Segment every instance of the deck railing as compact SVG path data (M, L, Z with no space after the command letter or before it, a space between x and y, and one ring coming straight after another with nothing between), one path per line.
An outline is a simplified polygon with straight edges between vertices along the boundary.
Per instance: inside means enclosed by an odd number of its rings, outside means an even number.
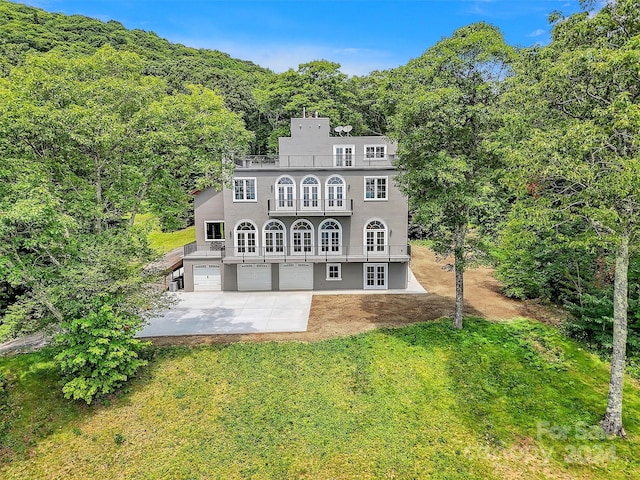
M393 154L381 156L368 156L362 153L358 154L354 153L353 154L317 155L305 154L285 155L247 155L235 158L234 161L236 169L255 169L266 168L270 169L313 168L345 168L343 169L362 167L372 168L381 167L393 167L397 157Z

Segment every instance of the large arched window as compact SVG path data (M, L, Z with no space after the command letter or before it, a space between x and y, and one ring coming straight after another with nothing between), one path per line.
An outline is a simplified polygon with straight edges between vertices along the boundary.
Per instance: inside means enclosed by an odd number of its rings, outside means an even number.
M313 250L313 226L306 220L297 220L291 227L291 236L292 254L298 255L305 254L312 254Z
M295 207L295 181L290 176L283 176L278 179L276 183L276 208L280 210L293 210Z
M282 222L275 220L270 220L264 225L263 232L263 248L266 255L283 254L285 250L285 228Z
M340 223L332 219L327 219L320 224L319 231L319 238L320 252L326 254L340 255L342 251L342 231Z
M315 176L306 176L301 183L301 208L308 210L316 210L320 209L320 182Z
M238 223L234 231L235 250L237 255L257 255L258 252L257 247L257 230L255 225L250 221L246 220Z
M380 220L371 220L365 225L364 236L365 254L386 254L388 250L387 233L386 225Z
M345 196L345 183L342 177L336 175L327 179L326 183L325 208L327 210L344 210L346 205Z

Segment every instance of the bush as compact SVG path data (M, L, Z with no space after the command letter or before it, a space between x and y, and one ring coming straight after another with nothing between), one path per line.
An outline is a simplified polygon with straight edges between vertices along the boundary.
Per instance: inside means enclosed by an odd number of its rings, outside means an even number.
M140 357L141 350L147 345L134 338L135 333L140 329L139 319L116 314L111 305L104 305L84 317L63 323L64 333L57 338L62 344L62 350L55 357L60 363L61 371L66 382L63 388L63 392L66 398L83 399L89 404L98 395L105 395L114 391L135 374L137 369L149 362Z

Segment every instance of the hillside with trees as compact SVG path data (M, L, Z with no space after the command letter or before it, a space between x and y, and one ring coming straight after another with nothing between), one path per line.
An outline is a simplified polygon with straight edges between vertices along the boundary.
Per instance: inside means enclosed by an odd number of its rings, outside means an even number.
M88 364L81 352L96 334L73 322L98 323L115 335L125 324L130 335L121 348L134 354L114 380L129 376L140 345L128 343L143 317L162 301L153 288L154 276L144 267L153 259L144 232L134 224L137 213L151 211L168 231L190 224L189 190L224 183L231 173L222 159L244 153L276 153L278 136L288 136L288 121L303 109L330 117L332 125L352 124L354 134L388 135L399 142L402 173L399 184L409 196L416 228L440 254L452 254L460 293L455 325L462 328L464 271L478 261L492 261L508 296L554 303L569 312L562 329L613 362L606 430L623 435L620 412L622 371L640 375L640 255L638 249L640 195L640 10L636 0L618 0L593 11L594 2L584 0L584 11L568 17L552 14L553 36L549 46L518 49L507 46L497 28L483 23L462 27L405 66L360 77L347 77L333 61L313 60L280 74L220 52L173 44L150 32L126 29L118 22L63 15L0 0L0 307L2 311L0 337L7 337L53 325L75 335L62 340L79 364ZM86 385L77 388L80 398L91 398L97 391Z

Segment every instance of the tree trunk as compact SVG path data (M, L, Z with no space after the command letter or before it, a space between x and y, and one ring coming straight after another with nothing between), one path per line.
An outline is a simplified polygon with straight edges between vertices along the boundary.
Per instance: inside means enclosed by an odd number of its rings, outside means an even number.
M623 385L626 353L627 331L628 289L629 243L630 234L627 230L622 236L616 256L614 287L613 353L612 354L608 401L606 411L601 423L602 428L606 434L614 434L622 437L626 436L623 426L622 419Z
M456 293L454 323L454 328L462 329L464 305L464 274L465 268L464 245L467 229L467 224L461 225L456 229L454 252Z

